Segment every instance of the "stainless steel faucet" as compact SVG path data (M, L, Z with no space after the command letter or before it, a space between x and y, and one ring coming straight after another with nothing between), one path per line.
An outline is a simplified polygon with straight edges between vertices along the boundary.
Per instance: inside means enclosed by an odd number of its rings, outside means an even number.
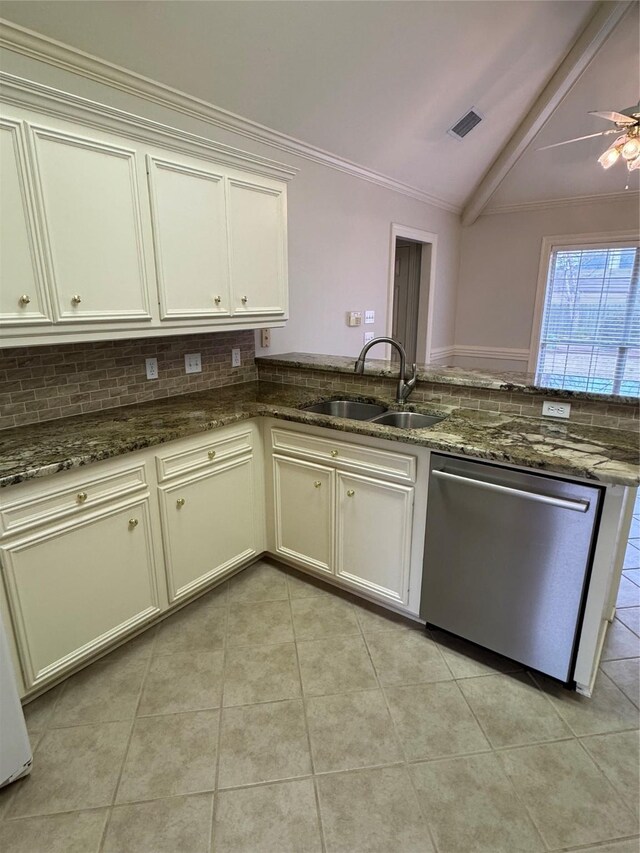
M395 347L399 354L400 360L399 378L397 387L396 402L402 404L405 402L415 386L417 378L417 370L416 363L412 363L412 375L410 379L406 379L406 353L401 343L391 337L382 336L371 339L362 349L355 364L354 370L356 374L363 374L366 356L369 350L375 345L379 343L386 343Z

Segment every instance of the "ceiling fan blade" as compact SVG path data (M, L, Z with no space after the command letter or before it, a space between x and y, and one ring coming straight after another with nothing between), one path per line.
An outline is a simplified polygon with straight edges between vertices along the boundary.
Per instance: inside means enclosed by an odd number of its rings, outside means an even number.
M589 114L594 115L621 125L632 125L637 124L638 120L636 118L614 111L590 111Z
M613 129L592 134L567 140L542 147L537 149L541 151L557 147L575 142L580 141L591 138L620 132L616 129Z

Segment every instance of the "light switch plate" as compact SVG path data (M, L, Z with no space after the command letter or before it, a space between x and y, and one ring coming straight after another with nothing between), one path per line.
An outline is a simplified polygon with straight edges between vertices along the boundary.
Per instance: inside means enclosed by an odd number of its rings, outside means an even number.
M374 338L374 333L372 332L365 332L363 336L363 343L366 344Z
M543 403L542 410L542 414L543 416L566 419L570 417L571 403L552 401L547 401Z
M185 364L185 371L187 374L198 373L202 372L201 357L201 353L194 353L190 354L185 354L184 358Z
M364 315L364 324L371 324L375 323L375 310L365 310Z

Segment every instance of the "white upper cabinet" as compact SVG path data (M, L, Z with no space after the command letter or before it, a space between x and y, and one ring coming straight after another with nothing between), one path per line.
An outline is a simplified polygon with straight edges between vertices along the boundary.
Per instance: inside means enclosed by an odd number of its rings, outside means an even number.
M46 303L43 273L40 257L32 194L28 176L23 122L0 118L0 184L2 199L0 206L0 273L2 280L0 291L0 321L7 324L50 324L51 320Z
M79 135L35 126L30 129L33 134L37 184L44 226L47 258L57 320L66 322L95 322L151 319L148 302L135 150Z
M227 317L230 309L224 174L148 155L147 160L161 320Z
M71 95L37 94L44 107L23 105L31 96L28 81L6 85L2 96L10 101L0 120L0 261L2 265L0 320L3 330L0 346L158 336L169 333L224 329L249 329L281 325L287 318L288 294L287 267L286 183L296 172L288 166L94 103L90 106Z
M286 205L284 187L275 182L230 178L228 182L228 210L231 286L234 313L257 315L285 315L287 310L286 225Z

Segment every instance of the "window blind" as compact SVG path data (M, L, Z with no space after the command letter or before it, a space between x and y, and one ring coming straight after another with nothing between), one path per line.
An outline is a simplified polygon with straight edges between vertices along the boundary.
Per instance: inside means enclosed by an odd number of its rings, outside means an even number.
M639 290L640 250L635 246L622 246L556 249L551 254L545 299L536 374L536 385L627 396L640 396L640 301Z

